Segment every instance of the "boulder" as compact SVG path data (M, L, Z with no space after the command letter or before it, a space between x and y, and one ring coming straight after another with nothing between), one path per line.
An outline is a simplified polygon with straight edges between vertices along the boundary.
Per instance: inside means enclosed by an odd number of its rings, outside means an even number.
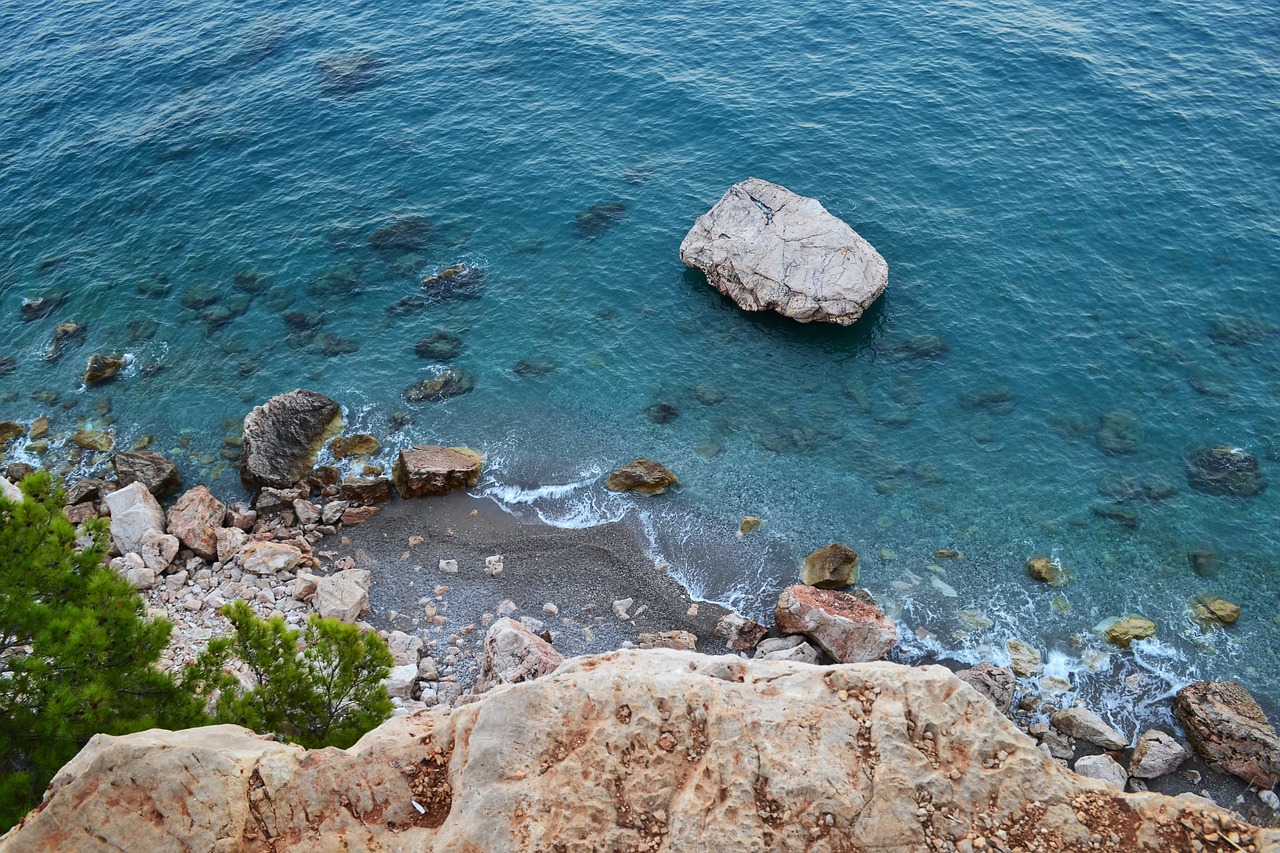
M180 478L175 464L160 454L150 451L121 451L114 455L112 461L119 482L124 486L139 480L158 498L162 498L180 489Z
M1133 641L1150 638L1156 634L1156 626L1154 622L1144 617L1136 615L1130 615L1111 624L1105 629L1104 634L1107 641L1122 648L1128 648Z
M483 465L483 456L470 448L462 447L451 448L435 445L416 445L400 451L393 472L393 482L401 498L413 498L445 494L456 489L474 487L478 481Z
M1054 726L1067 735L1093 744L1107 750L1121 750L1128 747L1129 739L1113 728L1095 713L1081 705L1057 711L1051 715L1051 721Z
M10 501L17 503L21 503L25 497L20 489L6 478L0 475L0 495Z
M392 655L396 665L413 664L416 668L424 645L422 638L397 630L392 630L386 637L387 646Z
M1178 690L1174 708L1175 715L1184 728L1191 745L1215 770L1233 774L1263 789L1273 788L1280 780L1280 738L1260 707L1243 685L1236 681L1199 681Z
M115 378L124 365L123 359L99 354L94 354L88 360L83 378L85 385L91 385L105 383Z
M1042 656L1036 648L1021 640L1011 639L1006 642L1006 648L1010 656L1010 669L1019 676L1031 677L1039 673L1043 668Z
M1015 673L1009 668L984 662L965 670L961 670L956 673L957 677L969 685L992 702L993 706L1002 714L1008 716L1017 686Z
M162 573L167 570L177 556L180 546L179 539L173 535L162 533L158 530L150 529L144 532L140 538L138 554L141 558L145 567L158 574Z
M309 390L298 389L272 398L262 405L254 408L244 419L244 444L240 464L241 480L246 489L257 490L265 486L287 488L302 480L313 464L315 453L329 435L341 428L341 411L338 403L326 396Z
M169 511L167 519L168 531L201 558L212 561L217 557L217 542L216 531L223 526L227 510L226 505L213 496L204 485L199 485L182 495Z
M238 550L241 566L244 571L257 575L272 576L280 572L291 571L301 562L303 554L297 547L282 542L251 540Z
M679 480L671 470L656 462L640 457L632 462L613 471L606 480L605 486L608 490L618 492L631 491L650 496L661 494L671 487L679 484Z
M407 402L418 403L433 401L440 401L468 393L475 388L475 376L451 365L434 373L407 387L403 393L403 397Z
M1188 483L1193 489L1207 494L1240 497L1252 497L1265 490L1267 483L1257 458L1236 446L1200 448L1187 455L1186 472Z
M370 606L368 592L370 581L370 571L358 569L347 569L326 577L318 577L313 603L319 615L324 618L333 617L345 622L353 623L366 614Z
M1108 754L1083 756L1075 762L1074 769L1077 774L1088 778L1100 780L1123 791L1128 780L1128 776L1124 769L1113 759Z
M389 675L383 682L389 696L403 700L408 700L412 698L412 692L418 678L418 667L416 662L412 664L397 665L391 668Z
M21 424L13 421L0 421L0 444L6 443L14 439L27 434L27 428Z
M217 560L221 562L226 563L236 555L249 539L249 534L244 530L237 527L222 527L215 530L217 553Z
M801 636L790 636L764 639L757 645L753 658L760 660L788 661L813 665L818 663L818 651Z
M482 693L500 684L513 684L530 681L553 672L565 658L547 642L514 619L503 617L494 622L485 636L474 693Z
M911 668L885 662L824 668L659 650L619 652L572 660L542 678L490 691L459 707L431 709L388 720L348 749L307 750L229 724L171 732L155 729L122 737L97 735L53 780L41 808L2 842L6 853L58 850L267 850L296 853L330 850L505 851L595 850L728 851L877 851L881 853L983 849L1061 851L1120 849L1133 853L1191 850L1211 830L1228 850L1274 851L1280 831L1260 828L1199 799L1123 791L1061 768L1020 731L941 666Z
M736 652L747 651L755 647L767 635L767 628L755 621L731 612L721 617L717 622L714 629L716 634L724 638L727 646L730 650Z
M1241 614L1241 610L1239 606L1233 603L1209 594L1202 594L1192 604L1192 612L1194 617L1203 624L1208 625L1214 623L1222 625L1230 625L1237 622Z
M1154 729L1145 732L1141 735L1130 757L1128 768L1128 774L1136 778L1147 779L1156 778L1171 773L1187 759L1188 754L1181 744L1168 734Z
M680 259L687 265L703 272L712 286L748 311L772 310L801 322L819 321L847 325L854 323L885 289L888 277L887 263L873 247L845 223L828 212L817 200L800 196L776 184L753 178L732 186L708 213L699 217L680 245Z
M826 589L838 589L857 583L859 554L842 543L834 543L817 550L806 557L803 564L802 582L808 585Z
M1064 586L1074 578L1074 572L1068 568L1064 567L1057 558L1039 556L1030 558L1025 565L1029 576L1038 581L1057 587Z
M881 611L869 594L862 591L854 593L820 589L804 585L794 585L781 592L775 611L775 618L778 628L785 633L801 633L812 639L838 663L851 663L879 660L897 643L897 633L893 621Z
M122 553L139 552L143 535L149 531L164 533L165 516L154 496L141 482L135 482L130 485L106 495L104 500L111 514L110 530L114 546Z
M388 479L381 477L368 478L364 477L346 477L340 486L342 499L352 503L365 505L388 502L391 498L391 484Z
M380 443L374 436L367 434L355 434L347 436L335 437L329 445L335 459L357 456L369 456L377 453L381 447Z
M355 506L344 510L338 520L345 526L350 527L359 525L369 520L382 511L382 507L376 506Z
M70 443L83 449L100 452L107 452L112 449L114 442L114 437L109 431L94 429L77 430L69 439Z

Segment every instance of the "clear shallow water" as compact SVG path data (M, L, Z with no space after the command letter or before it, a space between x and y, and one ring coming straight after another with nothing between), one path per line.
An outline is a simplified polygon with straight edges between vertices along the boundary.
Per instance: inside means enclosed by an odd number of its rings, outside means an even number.
M562 524L635 513L635 502L603 494L595 477L641 453L680 473L681 493L641 505L640 521L694 593L761 614L808 550L840 538L863 553L862 581L915 631L909 650L999 657L1006 638L1030 640L1078 687L1140 706L1195 676L1240 677L1258 694L1280 698L1280 550L1276 530L1280 485L1245 500L1187 489L1182 458L1197 445L1235 444L1257 455L1273 482L1280 470L1280 296L1280 30L1265 3L1147 4L890 3L858 12L813 2L651 9L623 3L335 4L321 10L289 3L12 3L0 12L0 313L16 371L0 378L4 418L54 417L54 434L111 417L120 445L147 434L182 463L186 479L239 487L218 449L248 407L291 387L313 387L345 403L351 423L398 444L425 440L476 445L494 461L485 491ZM874 244L890 263L890 290L855 329L816 328L738 311L680 265L676 248L693 219L748 174L815 196ZM415 356L414 342L440 328L459 334L475 391L442 403L406 404L401 391L442 364ZM482 294L387 314L424 276L462 261L487 271ZM1175 483L1173 498L1130 501L1137 529L1094 514L1110 475ZM1092 625L1134 611L1159 622L1158 642L1102 659ZM1241 604L1245 615L1232 630L1204 633L1184 617L1188 599L1206 590ZM367 242L374 229L407 215L431 221L431 239L412 251L374 251ZM1100 416L1120 409L1136 416L1142 441L1127 455L1104 454L1095 442ZM84 390L78 380L88 353L128 352L133 362L115 384ZM1021 566L1031 554L1057 554L1079 577L1062 591L1032 584ZM606 201L626 205L626 218L592 238L581 234L574 217ZM43 358L56 323L87 322L87 340L52 364ZM68 299L43 320L19 321L21 300L61 287ZM1220 553L1217 577L1195 575L1185 553L1198 546ZM913 359L902 344L932 334L950 345L945 355ZM767 518L763 534L740 541L731 534L744 512ZM182 305L187 295L217 295L223 322ZM643 409L662 400L679 408L675 422L654 424ZM282 317L295 309L324 324L300 336ZM556 365L543 376L516 373L518 360ZM408 412L413 424L388 436L392 413ZM1156 673L1127 693L1119 674ZM576 485L549 496L529 493L548 484ZM961 550L962 560L936 560L938 548Z

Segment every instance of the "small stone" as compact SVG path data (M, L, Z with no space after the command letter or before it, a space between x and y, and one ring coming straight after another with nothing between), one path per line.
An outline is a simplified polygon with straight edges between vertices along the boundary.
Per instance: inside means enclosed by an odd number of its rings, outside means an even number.
M493 555L485 558L485 573L491 576L495 576L503 572L503 557L500 555Z
M440 571L447 573L457 573L459 570L458 561L455 559L440 559L438 566Z
M548 602L543 604L542 610L545 615L553 617L558 615L559 609L553 602Z
M106 452L111 450L114 442L113 437L110 433L102 430L79 430L70 437L71 443L84 449L102 452Z
M744 536L756 530L763 524L763 520L759 517L747 515L742 518L738 531L738 536Z
M622 620L626 620L630 618L629 611L634 602L633 599L628 597L623 599L612 601L612 610L616 617Z
M1074 576L1074 572L1061 565L1058 558L1041 557L1031 557L1025 565L1029 575L1034 579L1048 584L1055 587L1065 586Z

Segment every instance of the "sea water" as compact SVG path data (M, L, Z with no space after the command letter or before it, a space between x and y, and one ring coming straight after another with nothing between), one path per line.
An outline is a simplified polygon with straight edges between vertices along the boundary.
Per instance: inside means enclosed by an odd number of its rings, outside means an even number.
M762 617L807 552L837 539L860 551L862 582L901 623L901 655L1006 660L1008 639L1030 642L1073 693L1100 695L1138 714L1193 677L1237 677L1269 701L1280 696L1280 410L1280 25L1266 2L943 2L690 4L499 0L483 3L17 2L0 7L0 356L14 359L0 386L4 419L52 418L51 447L42 458L15 442L8 456L89 472L107 457L72 453L65 437L77 428L109 427L121 448L147 437L193 481L235 495L235 433L249 407L298 386L342 401L350 426L383 439L382 463L413 441L472 445L490 457L482 491L518 513L570 526L629 516L693 593ZM890 266L886 295L851 329L741 312L677 259L684 232L732 184L753 175L817 198L877 247ZM1187 486L1186 455L1211 446L1236 446L1257 457L1273 486L1252 498L1202 494ZM604 493L602 475L641 454L671 466L683 481L677 493L650 500ZM1107 647L1094 627L1132 612L1157 621L1158 635L1126 651ZM453 366L475 386L445 401L406 402L405 388ZM1241 605L1238 625L1205 630L1188 617L1189 601L1205 592ZM1022 566L1034 555L1057 557L1076 577L1060 590L1030 580ZM484 278L424 300L421 280L461 262ZM127 356L115 382L84 388L84 361L94 352ZM418 356L415 344L441 331L462 348L452 360ZM55 325L70 320L88 328L50 360ZM66 295L45 317L22 320L24 299ZM1105 417L1124 425L1121 452L1099 432ZM757 533L733 535L744 513L766 519ZM1213 552L1197 574L1187 552ZM658 402L678 416L653 419Z

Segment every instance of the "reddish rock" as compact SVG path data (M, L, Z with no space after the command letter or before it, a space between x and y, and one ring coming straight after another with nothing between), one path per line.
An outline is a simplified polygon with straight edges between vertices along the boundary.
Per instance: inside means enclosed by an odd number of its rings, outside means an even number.
M63 511L66 516L73 524L78 525L89 519L98 517L97 508L93 501L85 501L80 503L66 506Z
M478 481L483 464L483 457L477 452L465 447L451 448L434 445L416 445L410 448L401 450L393 471L394 484L402 499L445 494L457 489L473 487Z
M167 518L168 533L175 536L188 548L203 559L214 560L217 556L217 544L216 531L223 525L227 511L225 504L215 498L204 485L200 485L183 494L169 511Z
M377 506L362 506L360 507L352 507L343 512L341 519L342 524L349 527L358 525L364 523L383 510Z
M341 487L342 498L349 501L364 504L384 503L391 499L391 484L386 478L372 478L350 477L343 480Z
M894 622L881 611L869 594L859 590L853 593L796 585L782 591L775 612L777 627L785 633L802 633L814 640L838 663L853 663L879 660L896 644L897 636Z
M1244 687L1238 681L1200 681L1186 686L1178 692L1173 712L1184 727L1192 747L1216 770L1233 774L1262 789L1270 789L1280 782L1280 738L1260 707Z
M719 619L715 627L715 633L724 638L729 649L736 652L747 651L755 647L767 635L767 628L754 620L748 619L735 613L729 613Z

